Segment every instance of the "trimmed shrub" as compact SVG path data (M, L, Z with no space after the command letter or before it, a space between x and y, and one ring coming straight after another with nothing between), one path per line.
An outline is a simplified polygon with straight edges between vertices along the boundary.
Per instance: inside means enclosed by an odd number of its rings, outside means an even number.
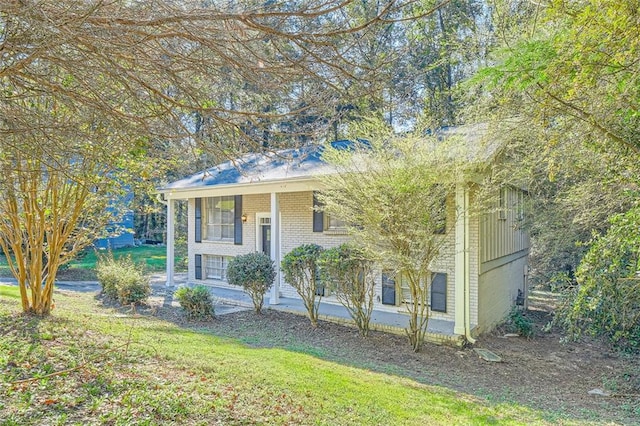
M251 297L256 313L260 313L263 305L264 295L272 286L276 273L273 261L264 253L255 252L234 257L229 263L227 269L227 279L230 284L242 287Z
M178 300L182 308L190 319L196 319L203 320L213 317L215 313L214 305L212 296L207 287L203 285L197 285L193 288L185 287L181 287L174 293L174 297Z
M338 300L346 308L359 330L360 334L365 338L368 334L371 315L373 310L375 281L373 271L373 262L363 250L347 244L341 245L324 251L320 254L318 262L322 279L330 290L335 293Z
M319 245L313 244L306 244L295 248L286 255L281 264L281 268L283 272L285 280L294 288L300 296L307 311L311 322L313 326L317 326L319 302L322 296L319 287L317 261L323 249Z
M151 293L151 289L149 279L145 276L143 267L134 263L130 256L115 259L110 251L105 255L100 257L96 265L96 269L98 280L102 287L102 292L105 296L116 300L123 305L128 304L139 304L145 302Z

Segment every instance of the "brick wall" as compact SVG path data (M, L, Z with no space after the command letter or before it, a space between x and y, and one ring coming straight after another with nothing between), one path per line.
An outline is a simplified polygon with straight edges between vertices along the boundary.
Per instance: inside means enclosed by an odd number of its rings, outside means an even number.
M279 197L281 220L281 242L282 256L301 244L315 243L325 248L335 247L349 240L347 234L332 232L313 232L313 193L309 191L301 192L281 193ZM235 245L231 242L207 242L195 243L193 229L189 230L188 238L189 264L188 280L195 283L195 263L194 258L196 254L208 255L234 256L255 251L257 247L257 215L261 213L270 213L270 194L259 194L257 195L244 195L243 200L243 213L247 215L247 221L243 226L243 245ZM454 320L455 299L454 276L455 267L454 262L455 247L454 243L455 207L453 199L447 201L447 234L442 237L445 241L442 254L434 265L434 272L447 273L447 312L431 312L432 318ZM381 301L382 289L381 274L377 275L374 300L376 309L390 311L406 311L402 305L398 306L383 305ZM286 297L298 297L295 289L283 281L281 285L281 296ZM191 229L195 219L195 201L191 198L188 203L189 225ZM204 280L206 283L222 287L233 287L225 282L213 280ZM335 297L329 296L322 300L338 303Z
M231 257L256 251L256 213L270 211L270 194L259 194L257 195L247 195L243 196L243 211L247 216L247 222L243 224L243 245L236 245L231 241L220 241L216 242L204 241L200 243L196 243L194 238L195 206L195 199L188 199L188 222L189 226L188 233L188 279L190 283L195 281L195 254L208 255L229 256ZM206 282L223 287L234 288L223 281L206 280Z
M293 249L303 244L311 243L315 243L325 248L329 248L337 246L348 241L349 237L345 233L313 232L313 193L310 191L306 192L296 192L280 194L281 226L281 240L282 258ZM294 288L283 282L281 288L281 292L284 297L298 297Z

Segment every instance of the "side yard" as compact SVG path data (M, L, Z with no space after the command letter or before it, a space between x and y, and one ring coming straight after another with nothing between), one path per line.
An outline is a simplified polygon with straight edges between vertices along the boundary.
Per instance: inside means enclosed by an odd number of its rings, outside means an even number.
M159 245L145 245L134 247L126 247L113 250L114 257L118 258L127 256L131 256L134 262L144 264L147 272L162 272L166 270L166 247ZM77 258L65 265L63 269L59 271L57 278L61 280L96 280L95 268L98 258L101 253L107 253L103 250L94 250L89 248L84 251ZM10 277L11 273L8 267L5 256L0 254L0 277ZM175 263L177 271L186 270L181 254L177 254Z
M551 317L547 312L529 311L526 316L533 322L535 338L507 337L509 333L498 330L479 339L473 347L489 349L503 359L499 364L481 360L471 348L458 348L429 344L419 353L413 352L404 337L374 331L368 339L361 338L355 329L323 321L318 328L311 328L306 317L268 310L260 317L248 311L232 313L216 319L209 324L201 323L198 328L217 335L237 339L251 347L260 348L280 348L308 354L340 364L410 379L423 384L434 385L477 397L486 402L513 404L541 411L548 420L561 423L577 420L594 421L600 424L607 423L636 424L640 416L640 358L613 352L605 343L588 339L575 343L563 343L560 330L543 331ZM185 326L179 311L161 308L156 314ZM589 394L599 388L610 395L606 397Z

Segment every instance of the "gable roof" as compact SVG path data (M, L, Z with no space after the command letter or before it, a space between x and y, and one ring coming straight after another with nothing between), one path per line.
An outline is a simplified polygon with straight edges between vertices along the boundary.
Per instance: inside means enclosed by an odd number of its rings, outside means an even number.
M288 181L300 181L335 172L335 169L322 159L323 146L312 144L303 147L272 152L260 153L250 153L236 159L227 161L218 165L179 180L170 183L158 190L161 193L186 190L193 190L224 186L245 185L259 183L267 184ZM465 142L470 161L485 161L492 157L498 147L483 144L486 131L485 125L474 125L443 129L436 132L443 138L458 136ZM369 142L365 140L352 141L346 140L339 140L331 143L332 147L339 150L351 150L356 143L368 146Z
M322 147L318 145L310 145L299 148L282 150L276 152L260 153L251 153L234 160L230 160L206 170L168 184L158 191L163 192L174 190L203 188L221 185L248 184L261 182L265 183L285 180L309 178L331 172L331 167L321 158ZM350 143L349 141L336 141L331 144L338 149Z

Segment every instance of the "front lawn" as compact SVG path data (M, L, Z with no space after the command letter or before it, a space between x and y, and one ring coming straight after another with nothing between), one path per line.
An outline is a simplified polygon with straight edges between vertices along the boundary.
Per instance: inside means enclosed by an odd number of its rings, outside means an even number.
M252 346L217 334L216 324L232 321L220 316L204 329L182 327L154 316L153 309L143 316L129 310L104 307L92 294L56 292L56 308L52 317L45 319L20 315L17 287L0 286L0 369L4 378L1 384L0 413L1 425L54 424L286 424L320 425L551 424L545 413L513 403L494 403L469 394L429 385L391 372L387 374L310 354L295 348ZM563 419L565 424L584 424L578 421Z
M118 258L130 255L135 262L144 264L147 272L160 272L166 270L166 247L162 246L145 245L136 247L126 247L113 250L114 257ZM86 249L79 256L64 267L58 274L58 279L65 280L96 280L95 269L98 257L107 251L102 250ZM0 276L5 277L10 277L11 273L7 265L5 257L0 254ZM176 256L176 270L181 270L180 256Z

